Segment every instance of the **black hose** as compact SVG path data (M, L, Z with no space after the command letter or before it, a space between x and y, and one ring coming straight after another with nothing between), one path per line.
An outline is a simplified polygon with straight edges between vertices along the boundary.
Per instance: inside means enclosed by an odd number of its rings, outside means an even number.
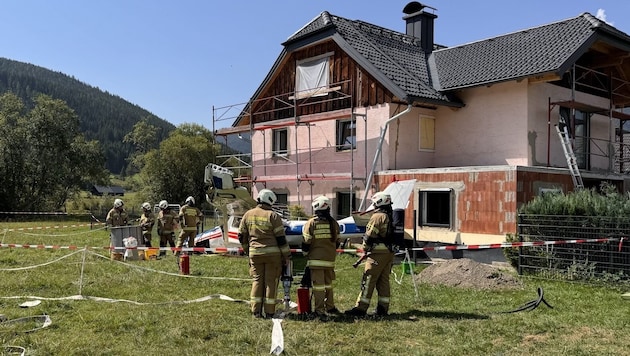
M513 313L522 311L527 310L531 310L535 309L542 303L544 303L548 307L553 309L553 308L544 298L544 293L543 288L539 287L537 288L538 298L535 300L533 300L525 304L520 307L510 311L504 312L502 313Z

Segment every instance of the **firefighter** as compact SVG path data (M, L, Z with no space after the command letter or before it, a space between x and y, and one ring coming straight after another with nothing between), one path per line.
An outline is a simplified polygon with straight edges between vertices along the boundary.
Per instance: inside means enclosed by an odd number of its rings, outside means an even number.
M277 200L275 193L268 189L261 189L257 197L257 206L247 211L243 216L240 223L238 236L244 251L249 257L250 275L253 279L250 296L251 311L255 318L271 318L275 313L278 284L282 273L283 266L287 264L290 258L290 250L286 239L284 226L281 217L272 210L272 206Z
M180 208L179 215L179 219L182 229L178 237L176 248L182 248L187 239L188 241L188 246L191 247L194 245L194 240L198 232L198 228L201 223L203 216L200 210L195 207L195 200L192 196L186 197L185 204ZM181 255L179 250L175 252L177 256Z
M335 278L334 266L336 255L336 250L340 243L340 232L339 225L335 219L330 215L330 200L324 196L320 196L312 201L312 206L315 216L309 219L303 227L303 235L304 241L301 248L307 257L307 262L306 266L310 272L314 305L314 317L326 318L327 314L335 314L339 313L334 302L332 282Z
M128 215L124 207L124 202L120 199L116 198L114 201L112 209L108 213L106 219L106 225L112 227L117 227L126 226L128 223ZM120 252L113 248L115 247L122 247L122 240L118 241L118 243L114 242L118 239L112 230L110 233L110 254L113 259L121 256ZM118 244L120 246L115 246Z
M166 256L166 251L162 249L166 247L167 243L171 248L175 247L174 236L174 231L179 219L178 218L175 212L174 212L169 208L169 204L166 200L162 200L158 205L160 209L157 219L157 232L160 238L160 251L159 256Z
M128 216L126 211L124 208L124 202L120 199L115 199L113 204L113 208L108 212L106 219L106 224L113 227L126 226L128 223Z
M363 237L363 248L368 255L366 262L361 284L361 291L354 307L344 314L356 316L365 316L371 299L375 287L378 294L378 299L375 316L388 316L390 301L390 275L394 258L395 248L394 243L392 213L393 215L391 195L383 192L377 192L371 198L375 211L366 226L366 231Z
M143 244L147 247L151 247L152 234L152 230L155 223L155 217L152 211L150 203L146 202L141 205L143 211L140 220L140 224L142 231Z

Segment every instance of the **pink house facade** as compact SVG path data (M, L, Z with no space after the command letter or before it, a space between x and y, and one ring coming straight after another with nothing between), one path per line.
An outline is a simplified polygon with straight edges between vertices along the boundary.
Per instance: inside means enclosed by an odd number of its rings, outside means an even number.
M396 181L415 180L412 192L404 206L407 237L416 236L417 240L456 244L498 243L516 232L518 208L536 196L551 191L572 191L577 173L571 171L556 127L567 131L584 187L598 187L603 180L626 192L630 164L625 107L630 105L630 84L621 78L630 78L630 36L584 12L573 18L490 39L449 48L433 43L433 21L438 17L416 2L410 2L403 11L408 33L400 33L358 20L350 20L324 12L285 41L282 53L250 101L240 110L231 127L215 132L220 136L248 133L252 146L248 174L237 180L251 188L254 197L258 189L271 188L286 205L299 205L310 215L310 203L315 196L325 195L333 201L332 214L341 219L353 211L365 209L371 195ZM307 81L316 72L316 81Z

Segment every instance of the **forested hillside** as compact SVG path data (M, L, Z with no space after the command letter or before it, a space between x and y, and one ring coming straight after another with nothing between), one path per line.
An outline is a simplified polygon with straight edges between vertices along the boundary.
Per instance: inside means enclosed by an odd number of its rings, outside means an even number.
M53 71L37 66L0 57L0 94L10 91L22 99L29 109L33 107L34 103L33 99L39 94L45 94L57 99L65 101L69 107L73 109L80 119L80 130L88 140L98 140L103 148L106 159L106 168L111 172L116 174L123 173L128 163L126 159L132 150L131 144L122 142L124 137L138 121L147 118L149 123L159 128L158 139L163 140L176 126L154 115L146 110L119 97L91 86L65 74Z

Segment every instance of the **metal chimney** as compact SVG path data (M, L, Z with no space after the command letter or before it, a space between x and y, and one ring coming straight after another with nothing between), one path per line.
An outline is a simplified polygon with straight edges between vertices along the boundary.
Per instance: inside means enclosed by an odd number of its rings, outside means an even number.
M434 20L438 17L435 14L426 12L425 8L436 10L435 8L414 1L407 4L403 9L403 13L406 14L403 18L406 22L406 34L420 39L421 47L426 53L432 52L434 45Z

